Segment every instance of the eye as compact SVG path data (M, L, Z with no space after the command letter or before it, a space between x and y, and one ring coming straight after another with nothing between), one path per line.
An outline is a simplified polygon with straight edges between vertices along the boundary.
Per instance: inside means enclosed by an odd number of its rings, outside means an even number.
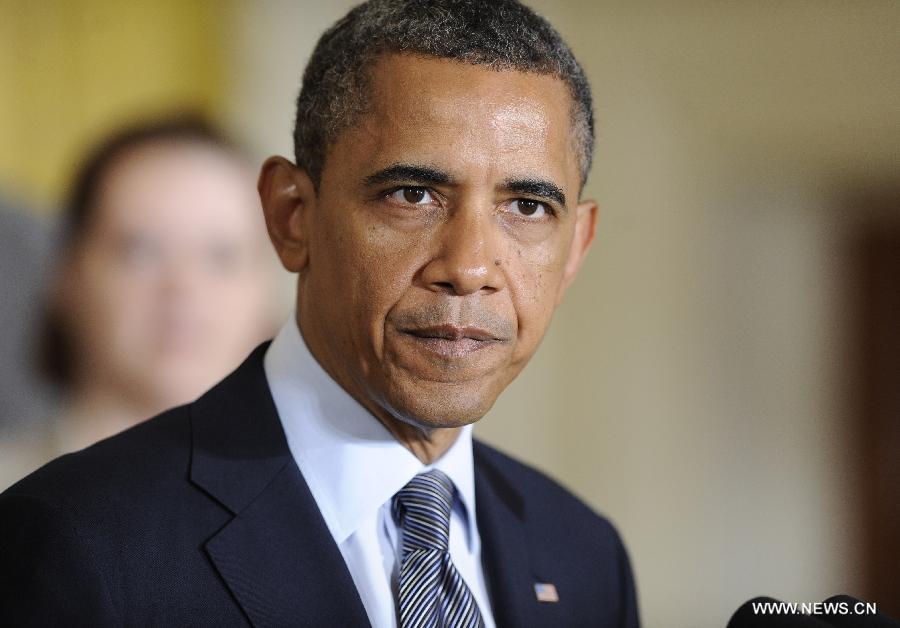
M531 218L541 218L552 213L546 203L530 199L515 199L510 203L510 207L513 212Z
M435 200L429 191L423 187L401 187L389 194L389 198L402 203L417 205L432 203Z

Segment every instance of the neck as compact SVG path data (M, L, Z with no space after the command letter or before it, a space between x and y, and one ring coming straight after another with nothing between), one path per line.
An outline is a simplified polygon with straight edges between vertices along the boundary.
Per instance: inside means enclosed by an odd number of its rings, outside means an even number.
M417 426L408 424L393 417L386 419L375 413L376 417L395 438L424 464L431 464L441 457L451 447L458 437L462 428L434 428L426 430Z

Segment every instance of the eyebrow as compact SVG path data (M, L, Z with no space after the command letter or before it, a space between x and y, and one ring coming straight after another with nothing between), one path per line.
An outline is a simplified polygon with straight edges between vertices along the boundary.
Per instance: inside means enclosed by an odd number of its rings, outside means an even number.
M509 179L504 182L502 187L510 192L532 196L554 201L564 208L566 207L566 198L562 189L552 181L533 178L526 178L524 179Z
M447 173L429 166L412 164L397 163L368 175L363 181L366 186L406 181L432 185L445 185L452 182L452 177Z

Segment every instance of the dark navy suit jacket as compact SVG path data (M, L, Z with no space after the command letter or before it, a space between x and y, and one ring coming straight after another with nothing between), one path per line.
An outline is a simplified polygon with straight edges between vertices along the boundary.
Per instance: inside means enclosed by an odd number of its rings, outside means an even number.
M80 452L58 458L0 495L0 625L179 626L368 626L367 617L346 565L288 448L263 372L263 344L236 371L194 403L172 410ZM635 593L627 555L614 527L548 478L477 441L474 446L477 522L482 540L484 569L497 626L576 626L635 627L638 623ZM553 583L558 591L559 602L538 602L533 584Z

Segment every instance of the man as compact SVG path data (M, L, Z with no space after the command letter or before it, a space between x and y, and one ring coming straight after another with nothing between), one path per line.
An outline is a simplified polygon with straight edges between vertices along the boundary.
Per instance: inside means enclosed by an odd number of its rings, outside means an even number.
M513 0L488 3L446 0L374 0L356 8L323 35L307 67L297 106L296 165L278 156L265 162L258 183L271 239L285 267L298 274L297 312L272 343L258 348L236 372L198 400L46 467L6 492L0 504L3 607L14 622L33 623L375 626L637 626L636 601L627 555L613 528L549 479L472 439L471 428L531 357L593 239L597 205L578 199L589 167L593 132L589 88L578 64L550 25Z

